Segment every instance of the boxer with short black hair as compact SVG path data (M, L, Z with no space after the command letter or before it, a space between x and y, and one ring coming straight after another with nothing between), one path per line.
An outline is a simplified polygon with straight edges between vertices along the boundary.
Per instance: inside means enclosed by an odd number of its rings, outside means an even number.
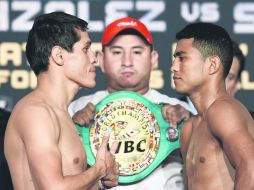
M176 34L177 44L171 69L177 92L189 96L194 105L197 110L198 114L187 121L181 129L180 137L181 145L181 150L184 160L184 168L186 189L193 190L220 190L254 190L254 123L247 109L237 100L227 93L225 85L225 80L231 67L233 56L232 42L227 32L220 26L209 23L195 23L188 25Z
M75 128L72 120L67 111L68 105L78 91L80 87L91 88L95 86L95 66L96 58L91 49L91 41L87 32L87 22L74 16L60 12L54 12L41 15L36 18L32 28L29 33L26 48L26 54L30 65L37 77L37 87L30 93L21 99L16 105L13 110L9 120L5 135L5 141L4 146L6 158L9 166L14 188L19 190L38 189L56 190L59 189L99 189L98 181L102 180L107 187L112 187L118 185L118 179L119 169L117 164L113 155L117 145L113 144L110 153L107 149L107 145L109 138L108 134L104 136L101 147L98 150L95 165L88 169L87 166L86 154L79 136Z

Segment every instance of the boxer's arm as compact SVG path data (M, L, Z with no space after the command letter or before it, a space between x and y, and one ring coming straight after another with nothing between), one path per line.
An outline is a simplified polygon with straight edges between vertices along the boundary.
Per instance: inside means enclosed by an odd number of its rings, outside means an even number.
M60 127L55 125L56 124L52 119L52 113L49 113L47 109L35 107L33 108L29 108L27 107L25 112L22 113L22 122L20 130L20 134L24 143L30 169L32 176L33 183L40 189L48 189L46 190L55 189L53 190L62 189L89 189L93 186L97 184L100 179L107 175L107 171L111 168L113 168L114 163L114 157L108 152L107 147L107 142L103 143L104 145L100 150L98 154L102 159L98 159L95 165L87 170L79 174L75 175L64 175L63 169L62 156L59 147Z
M75 113L72 118L74 122L74 123L84 126L89 126L89 124L93 121L95 112L95 107L92 103L88 103L85 107Z
M180 136L180 148L183 160L183 172L184 186L186 190L188 189L188 177L186 171L186 162L188 162L188 160L186 158L189 145L190 139L191 139L192 129L192 122L193 118L192 118L187 121L186 121L181 129Z
M169 123L171 127L176 128L178 123L184 120L186 120L190 118L190 112L187 110L182 106L178 104L177 105L173 105L165 104L162 108L162 114L165 120Z
M247 111L246 111L240 106L234 102L220 102L214 105L213 108L208 111L207 115L208 121L208 125L211 130L213 135L221 141L223 150L226 154L229 160L236 172L235 177L235 185L234 189L237 190L243 189L248 190L254 189L254 139L250 134L247 126L248 120L246 116Z

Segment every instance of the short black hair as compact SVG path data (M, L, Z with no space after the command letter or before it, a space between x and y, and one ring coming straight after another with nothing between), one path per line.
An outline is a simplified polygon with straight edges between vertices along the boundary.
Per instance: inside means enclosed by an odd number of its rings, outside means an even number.
M44 71L47 71L49 63L49 58L51 54L51 51L54 46L58 45L65 49L69 52L72 52L73 45L81 39L77 31L77 30L86 31L88 23L85 21L72 15L62 12L51 12L53 13L43 14L37 17L34 22L33 26L29 33L27 42L26 47L26 56L31 67L35 74L37 75Z
M223 74L224 80L228 74L232 64L233 54L232 40L231 39L229 35L226 31L225 29L220 26L214 24L208 23L204 23L200 22L198 23L193 23L188 25L176 34L176 39L178 40L185 39L194 38L193 46L198 49L204 58L206 58L210 56L217 55L221 60L224 69L223 70Z

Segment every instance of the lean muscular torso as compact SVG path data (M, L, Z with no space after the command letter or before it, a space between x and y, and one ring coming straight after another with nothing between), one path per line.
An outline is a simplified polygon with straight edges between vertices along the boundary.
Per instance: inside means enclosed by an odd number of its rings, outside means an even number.
M212 136L207 126L207 123L201 119L194 119L193 124L193 132L190 141L189 147L186 156L186 170L188 178L188 185L190 189L201 190L215 190L233 190L233 185L234 173L232 167L231 167L227 158L224 154L221 148L221 144Z
M8 162L12 162L11 174L15 189L20 190L32 190L37 189L35 181L47 180L47 173L49 178L55 173L55 167L61 167L63 176L79 174L86 170L86 157L81 140L75 129L72 121L66 110L62 110L58 108L53 108L45 101L39 97L28 96L16 106L10 119L6 133L5 147L6 153L5 151L6 156L13 158ZM47 168L43 168L37 165L40 163L44 163ZM55 161L60 157L61 163ZM12 156L14 153L15 157ZM41 113L41 118L39 118Z
M185 159L184 158L185 166L185 175L187 175L187 179L188 189L191 190L233 190L234 186L235 176L235 170L233 167L226 154L231 155L230 151L227 151L228 145L223 146L223 142L214 134L213 130L209 124L207 117L211 117L212 113L210 116L205 115L201 116L197 116L188 121L181 132L182 137L181 138L181 150ZM249 132L253 138L254 131L253 122L245 112L247 111L237 104L237 103L229 101L231 103L238 109L239 113L245 115L246 123L244 123L242 127L247 127ZM237 142L237 138L231 140ZM213 117L217 117L215 113ZM225 133L227 132L225 129Z

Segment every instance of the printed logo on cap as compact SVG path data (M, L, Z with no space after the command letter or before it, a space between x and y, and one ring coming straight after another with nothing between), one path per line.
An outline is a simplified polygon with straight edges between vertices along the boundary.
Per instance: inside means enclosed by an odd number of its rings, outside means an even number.
M135 21L132 21L128 22L121 22L117 24L118 27L125 26L137 26L137 23Z

